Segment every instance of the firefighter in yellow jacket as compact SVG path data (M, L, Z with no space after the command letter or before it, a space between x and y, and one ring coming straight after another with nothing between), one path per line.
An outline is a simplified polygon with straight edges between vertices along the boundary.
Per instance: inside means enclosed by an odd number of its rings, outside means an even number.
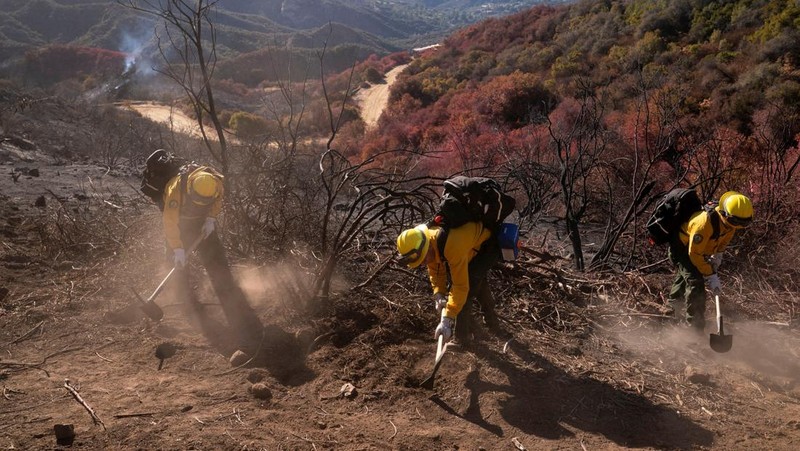
M188 261L189 253L196 248L231 327L240 334L240 344L260 335L262 327L254 311L249 305L243 292L236 282L230 270L224 248L216 231L217 218L222 208L223 194L223 177L214 168L192 164L171 155L161 148L148 157L141 190L158 204L163 213L163 224L166 241L172 255L179 292L184 301L198 309L200 305L191 286Z
M465 344L470 343L473 330L473 320L471 312L471 302L473 298L477 299L482 308L487 326L495 333L502 334L494 308L495 302L487 282L487 275L490 268L500 257L500 249L490 230L478 222L469 222L459 227L447 230L434 226L420 225L412 229L405 230L397 237L397 248L400 255L399 262L413 268L426 264L434 296L434 303L441 320L435 332L435 338L442 334L445 341L449 341L454 333L458 341ZM449 289L447 283L448 268L451 282Z
M719 292L721 284L717 271L722 261L722 253L734 236L736 230L749 226L753 216L753 207L750 199L741 193L730 191L722 195L718 205L711 211L702 211L694 214L689 221L683 224L677 237L670 242L669 253L670 259L676 267L676 275L669 296L673 302L685 299L686 305L686 321L701 333L705 327L706 288L713 292Z

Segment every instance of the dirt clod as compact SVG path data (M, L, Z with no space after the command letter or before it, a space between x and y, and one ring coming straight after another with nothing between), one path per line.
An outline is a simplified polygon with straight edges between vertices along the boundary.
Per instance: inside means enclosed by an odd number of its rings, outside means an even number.
M237 367L245 364L250 358L248 354L240 350L236 350L230 357L229 361L232 367Z
M265 370L261 368L253 368L248 372L247 377L248 382L252 383L256 383L264 381L268 377L269 373Z
M272 397L272 392L266 384L262 383L256 383L250 386L249 390L256 399L266 400L270 400Z
M687 366L684 371L684 376L687 381L692 383L705 385L709 385L711 382L711 376L709 373L703 372L691 366Z
M73 424L54 424L54 431L58 445L72 445L75 437L74 428Z
M354 398L358 393L356 387L354 386L350 383L346 383L341 387L340 391L340 395L346 398Z
M156 347L155 354L156 358L160 359L164 359L172 357L177 353L177 347L173 343L165 342L160 344Z

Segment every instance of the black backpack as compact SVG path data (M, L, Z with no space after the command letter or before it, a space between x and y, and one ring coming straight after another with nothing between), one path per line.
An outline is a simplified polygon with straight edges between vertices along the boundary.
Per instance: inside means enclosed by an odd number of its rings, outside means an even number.
M706 205L701 201L696 191L692 189L676 188L667 193L656 206L646 225L649 242L653 245L659 245L669 243L672 238L678 235L681 225L689 220L694 213L705 210L711 214L713 231L712 240L719 237L719 217L715 214L714 204L710 203Z
M441 201L432 221L434 225L446 228L457 228L468 222L480 222L494 232L511 213L515 206L515 199L504 193L499 183L494 180L483 177L475 177L457 176L443 182L444 190Z
M172 178L179 174L181 166L185 161L172 155L163 149L158 149L150 155L146 161L146 166L143 174L140 191L152 200L163 210L163 196L166 185Z

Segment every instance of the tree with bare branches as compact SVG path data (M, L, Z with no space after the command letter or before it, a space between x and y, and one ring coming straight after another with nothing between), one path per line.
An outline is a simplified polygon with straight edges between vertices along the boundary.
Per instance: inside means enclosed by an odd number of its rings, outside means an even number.
M564 101L548 118L547 126L550 136L550 142L554 157L554 163L557 167L564 221L572 247L575 267L580 271L585 268L579 225L591 201L591 180L606 149L607 137L601 121L603 114L603 106L592 90L585 88L579 98Z
M681 130L677 115L678 107L676 93L668 90L663 90L654 94L655 88L640 71L638 87L640 94L633 117L630 134L627 133L627 125L620 125L617 133L620 143L619 148L624 150L620 155L603 163L607 190L606 201L609 214L603 241L597 253L593 256L590 266L596 269L608 264L616 246L624 233L635 220L643 214L646 208L661 196L652 193L657 184L656 178L659 164L671 165L674 174L669 189L676 187L686 177L687 169L679 154L678 146ZM616 216L610 213L616 210L623 214Z
M156 34L159 51L166 65L154 69L176 82L183 90L190 102L198 123L204 144L218 164L223 175L227 174L229 169L228 147L223 125L219 117L211 82L217 62L216 45L216 30L210 16L219 0L116 0L124 7L153 16L159 19L163 28L157 29ZM214 133L213 139L209 134L206 127L206 118L212 122Z

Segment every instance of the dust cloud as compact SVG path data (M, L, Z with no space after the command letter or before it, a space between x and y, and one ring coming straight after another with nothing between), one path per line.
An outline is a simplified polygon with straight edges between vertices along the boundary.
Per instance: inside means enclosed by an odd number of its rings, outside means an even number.
M242 289L253 307L259 308L278 307L284 307L290 310L295 310L310 299L312 277L297 267L286 263L280 263L270 266L254 266L236 267L235 276Z
M730 324L730 332L734 337L734 344L732 349L724 358L731 361L743 363L762 374L774 378L780 378L793 385L800 381L800 333L787 326L781 326L751 321Z
M657 324L645 323L635 326L619 327L609 328L608 338L619 345L620 349L635 354L639 359L660 364L680 372L682 366L689 365L713 371L731 368L748 377L754 377L773 386L792 389L800 383L800 333L793 328L772 323L725 318L724 334L733 336L733 346L728 353L716 353L710 347L710 334L717 334L716 318L708 318L705 330L701 335L686 326L673 322Z

